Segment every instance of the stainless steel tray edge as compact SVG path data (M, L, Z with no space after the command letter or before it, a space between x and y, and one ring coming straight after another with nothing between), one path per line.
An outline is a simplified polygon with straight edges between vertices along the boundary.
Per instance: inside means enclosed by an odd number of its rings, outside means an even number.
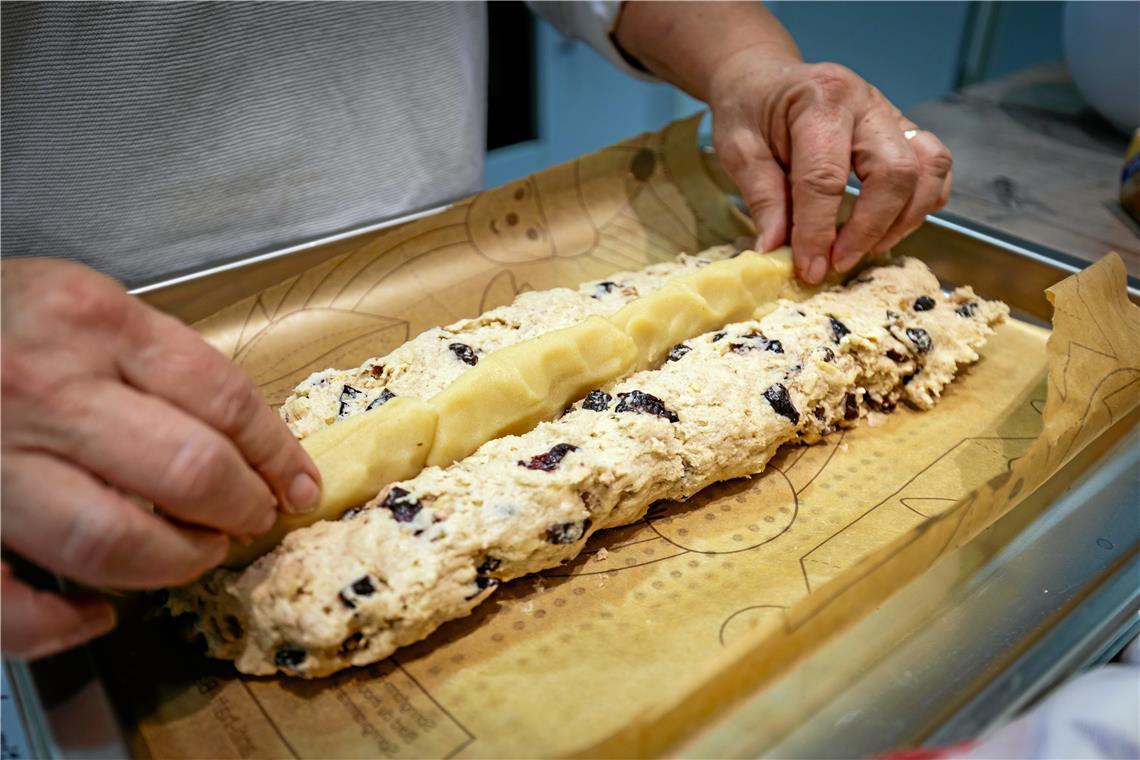
M945 284L972 282L981 293L1008 301L1019 316L1047 324L1050 310L1042 295L1043 289L1087 265L1060 252L1041 248L937 214L897 250L926 259ZM78 703L73 699L61 704L44 696L55 689L47 689L44 679L59 676L49 663L8 663L8 668L19 674L15 680L34 685L36 699L23 699L29 729L45 733L37 741L51 757L124 757L130 754L119 727L115 725L111 700L92 663L89 648L64 655L68 662L69 677L76 681L69 693L83 696ZM216 304L220 295L231 302L308 268L325 257L337 255L349 246L368 240L396 224L443 210L443 206L281 250L186 274L131 291L154 305L190 322L202 317L224 304L202 311L201 298ZM1140 282L1129 277L1129 295L1140 303ZM239 288L226 283L236 277L247 283ZM1019 272L1019 283L1009 283L1010 272ZM81 728L76 721L92 723ZM1110 467L1108 460L1097 466Z

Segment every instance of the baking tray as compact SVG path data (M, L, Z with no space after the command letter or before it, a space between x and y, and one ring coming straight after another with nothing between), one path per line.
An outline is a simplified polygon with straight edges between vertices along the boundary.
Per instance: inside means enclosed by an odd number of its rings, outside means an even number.
M1140 528L1133 513L1140 498L1140 443L1134 414L1114 426L1011 513L899 592L876 611L805 659L801 666L773 682L675 749L685 756L860 756L900 746L945 743L976 736L1071 672L1114 651L1136 626L1140 564ZM1019 319L1048 325L1051 309L1042 294L1047 287L1088 265L1084 261L943 214L932 217L898 249L927 261L946 287L968 282L987 295L1007 301ZM7 663L13 691L36 757L128 757L124 730L99 670L98 648L87 647L30 665ZM146 301L189 322L333 256L381 236L393 226L440 210L430 209L278 251L271 251L198 272L191 272L132 291ZM1140 283L1129 277L1129 296L1140 303Z

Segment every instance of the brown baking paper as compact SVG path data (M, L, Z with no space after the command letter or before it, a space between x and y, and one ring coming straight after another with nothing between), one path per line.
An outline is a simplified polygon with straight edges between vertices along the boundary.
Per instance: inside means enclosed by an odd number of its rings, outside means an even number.
M890 592L993 521L1138 402L1140 317L1124 296L1122 264L1111 257L1051 290L1057 311L1054 334L1018 321L1003 326L931 413L900 409L810 447L786 447L762 476L719 484L684 503L661 503L635 525L595 535L580 558L567 566L505 585L472 615L380 663L314 682L238 676L229 664L206 661L151 627L125 631L105 650L120 706L138 722L129 738L136 753L158 757L526 757L579 754L607 756L658 753L869 610ZM252 374L275 404L308 372L330 366L354 366L428 328L507 302L521 289L566 285L734 239L750 229L710 177L695 144L696 122L690 119L464 201L437 215L412 222L196 324L197 329Z

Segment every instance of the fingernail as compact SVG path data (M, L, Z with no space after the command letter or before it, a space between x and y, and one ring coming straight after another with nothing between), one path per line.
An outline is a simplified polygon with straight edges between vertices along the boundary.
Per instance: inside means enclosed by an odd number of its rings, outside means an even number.
M286 510L295 513L303 513L311 511L319 504L320 490L316 482L309 474L302 472L296 476L292 482L287 495L288 502Z
M822 281L827 272L828 262L826 256L818 256L813 258L809 265L807 278L810 283L817 284Z
M861 254L857 252L844 254L834 260L835 268L838 272L845 273L854 267L862 258Z

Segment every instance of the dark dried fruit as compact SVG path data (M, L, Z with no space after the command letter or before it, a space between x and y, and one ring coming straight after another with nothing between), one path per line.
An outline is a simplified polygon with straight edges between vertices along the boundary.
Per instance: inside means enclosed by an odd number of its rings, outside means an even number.
M834 361L835 355L831 348L825 346L821 346L820 349L823 354L823 360L826 362L830 362Z
M893 349L889 349L886 353L886 357L897 363L904 363L908 361L909 357Z
M369 411L386 403L397 396L393 393L385 388L380 393L377 398L372 401L366 408L365 411Z
M473 348L465 344L456 342L457 343L450 343L448 347L458 359L469 365L475 366L478 362L478 357Z
M363 639L363 632L357 631L345 639L340 646L339 650L340 654L345 655L349 654L358 650Z
M354 593L359 596L369 596L375 593L375 588L370 577L366 575L351 583L351 588Z
M529 461L519 460L517 465L533 470L539 470L551 472L557 469L561 462L568 453L576 451L578 447L567 443L555 444L548 452L533 456Z
M817 420L821 421L825 420L826 416L825 410L823 406L818 406L813 409L813 415Z
M674 424L679 421L678 415L667 408L662 400L650 394L635 390L634 391L618 394L619 402L615 408L615 412L630 412L651 414L665 419Z
M422 509L422 505L418 499L405 489L398 487L392 487L380 505L380 507L388 509L392 512L393 518L398 522L411 522Z
M495 557L487 556L480 565L476 568L476 572L481 575L485 575L498 569L501 565L501 560Z
M969 318L974 318L980 305L976 302L971 301L961 305L955 311L956 314L962 317Z
M383 376L382 375L385 369L384 365L374 365L370 368L369 373L373 378L378 379Z
M859 416L859 410L857 398L854 393L848 392L844 398L844 420L849 421L856 420Z
M902 382L904 386L908 385L914 378L914 374L910 374L902 376Z
M345 383L343 387L338 399L339 403L337 417L340 418L346 415L348 404L363 392Z
M371 596L376 590L370 577L365 575L355 581L346 588L338 593L338 598L344 605L350 609L355 609L356 605L353 601L354 597L364 597Z
M719 331L712 336L711 342L717 342L724 338L727 333L723 331Z
M888 414L894 411L897 406L897 401L889 398L876 399L869 396L867 400L870 407L879 412Z
M275 662L278 667L284 669L296 669L303 663L306 658L307 654L305 650L297 647L283 647L275 652Z
M692 350L689 346L682 343L674 346L668 354L667 361L676 361L680 359Z
M592 390L587 394L583 403L583 408L593 411L600 412L606 410L613 396L601 390Z
M933 344L930 336L923 328L906 328L905 332L907 336L915 346L920 353L928 353L932 348Z
M501 581L496 578L485 576L476 576L476 585L480 590L499 585Z
M844 336L850 334L850 330L840 321L833 316L828 315L833 335L833 339L836 344L839 344Z
M549 543L556 544L569 544L574 543L582 539L587 531L591 521L587 519L580 521L556 524L552 526L547 530L546 539Z
M934 299L926 295L922 295L917 298L913 306L914 310L919 312L928 311L934 308L936 304Z
M611 292L619 286L611 281L604 281L595 284L594 290L595 290L591 297L596 299L600 299L605 295Z
M777 383L771 386L764 392L764 396L768 401L776 413L787 418L794 424L798 424L800 416L791 401L784 385Z
M784 353L782 343L778 340L770 340L760 332L756 331L752 331L740 337L754 341L751 343L734 343L730 345L730 350L735 353L742 354L754 350L764 350L775 353L780 354Z

